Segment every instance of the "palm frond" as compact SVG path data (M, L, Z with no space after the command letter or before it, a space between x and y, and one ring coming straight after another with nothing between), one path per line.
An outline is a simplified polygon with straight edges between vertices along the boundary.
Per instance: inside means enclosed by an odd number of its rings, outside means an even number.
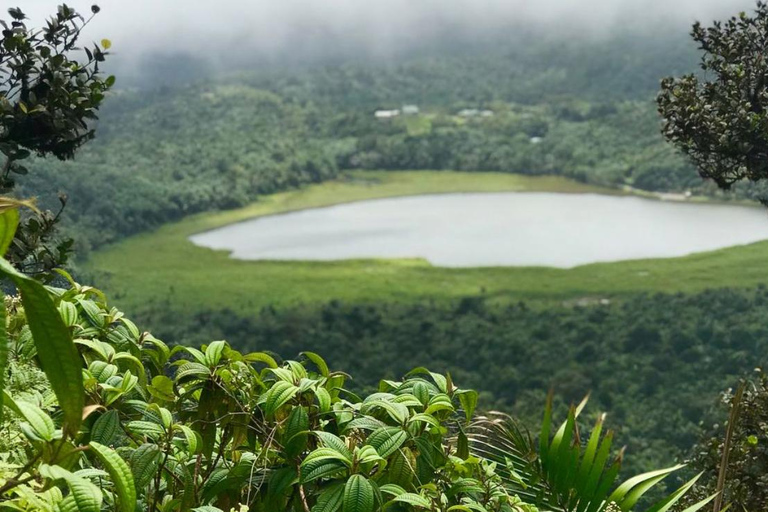
M605 414L600 415L586 442L582 442L577 420L587 403L588 396L577 406L571 408L566 419L552 435L552 394L547 399L538 442L534 441L530 433L511 416L501 413L494 413L478 418L471 424L467 434L471 451L475 454L495 462L508 490L536 504L541 509L556 512L604 512L608 507L623 512L630 512L645 494L669 475L683 467L679 465L638 475L618 484L618 477L624 454L623 448L613 455L613 431L603 432ZM647 512L666 512L696 483L696 477L650 508ZM702 507L714 497L696 505Z

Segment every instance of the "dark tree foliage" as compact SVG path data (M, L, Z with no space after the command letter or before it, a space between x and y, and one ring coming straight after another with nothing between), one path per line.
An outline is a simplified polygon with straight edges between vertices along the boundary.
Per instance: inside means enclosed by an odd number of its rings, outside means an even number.
M663 80L657 100L659 111L664 120L663 133L667 139L689 156L698 169L702 177L714 180L720 188L728 189L735 182L746 179L756 182L768 176L768 59L768 5L759 1L753 17L743 13L724 22L716 22L706 29L699 23L694 25L691 35L704 53L700 64L706 79L690 74L677 78L670 77Z
M61 5L54 16L48 19L44 28L37 30L27 28L25 14L18 8L9 8L10 21L0 20L3 29L0 41L0 173L0 194L9 194L16 186L16 177L27 174L28 170L21 162L33 154L67 160L73 158L76 150L94 137L93 121L97 119L96 113L115 79L111 76L105 78L100 72L100 65L106 58L110 42L104 39L101 44L81 49L78 44L82 29L100 9L93 5L91 18L85 18L66 5ZM60 214L43 211L31 214L20 226L8 257L21 270L35 274L44 273L66 262L72 241L58 237L55 230Z
M733 510L745 510L749 511L768 510L768 430L768 374L760 372L759 376L746 383L740 404L740 413L736 421L726 476L724 492L724 503L732 503ZM724 427L716 425L703 441L699 443L694 450L691 464L697 469L704 472L706 485L698 488L684 500L689 504L695 503L697 497L705 496L714 492L721 461L724 439ZM723 394L722 401L723 408L726 412L733 404L734 394L731 390Z
M642 471L673 463L676 455L685 456L702 435L701 425L713 425L722 415L716 410L717 390L724 389L740 378L746 369L764 365L768 348L768 288L761 287L753 291L714 290L693 295L637 295L612 305L540 307L523 303L508 306L494 305L481 297L469 297L454 304L429 303L397 304L375 303L361 304L332 302L322 307L298 306L283 309L267 308L254 315L213 309L193 315L180 313L173 300L150 302L139 316L163 337L191 345L207 338L226 339L236 347L290 353L302 350L322 351L334 366L354 365L357 371L352 389L373 390L380 377L394 378L412 365L430 365L479 390L482 408L510 412L532 425L541 418L539 408L549 387L554 388L563 408L591 392L592 412L609 411L608 422L628 446L628 471Z

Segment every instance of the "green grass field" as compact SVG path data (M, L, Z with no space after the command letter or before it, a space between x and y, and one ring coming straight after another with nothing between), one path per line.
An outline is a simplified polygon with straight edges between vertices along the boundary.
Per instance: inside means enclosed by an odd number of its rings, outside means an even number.
M568 270L536 267L514 267L459 269L434 267L424 260L358 260L331 262L242 261L230 259L227 253L198 247L187 240L189 235L245 219L277 213L367 199L431 193L500 191L547 191L567 193L597 192L615 194L620 192L588 186L556 177L529 177L508 174L413 171L409 172L354 172L336 181L264 197L247 207L236 210L199 215L126 240L96 252L84 266L88 274L124 308L132 311L146 307L147 303L169 300L183 313L228 307L243 314L267 305L319 304L334 299L357 302L434 300L443 301L482 294L497 302L532 300L550 303L581 299L614 298L633 292L693 292L713 287L748 287L768 281L768 242L764 242L678 258L587 265Z

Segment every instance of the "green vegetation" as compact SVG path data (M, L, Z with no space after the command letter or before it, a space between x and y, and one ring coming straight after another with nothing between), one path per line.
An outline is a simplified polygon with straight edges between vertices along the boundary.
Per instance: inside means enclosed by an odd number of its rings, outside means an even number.
M10 89L0 89L0 150L5 156L2 186L54 205L58 191L74 193L64 218L80 246L84 269L162 336L179 344L173 348L136 326L96 288L80 285L58 268L68 287L45 286L0 258L0 272L20 293L4 300L0 360L0 508L25 511L306 512L536 512L629 512L643 507L642 499L672 490L656 485L682 466L658 470L618 483L624 456L603 426L615 425L637 457L624 471L671 463L718 414L711 407L711 393L764 362L768 293L762 284L768 271L768 242L682 258L589 265L569 270L541 268L444 269L419 260L321 263L245 262L192 245L186 238L193 233L256 216L377 197L464 191L534 190L567 193L690 190L720 199L756 198L762 189L739 187L731 197L695 180L690 165L657 137L648 79L689 67L688 51L662 38L562 45L547 42L476 56L461 54L392 66L356 64L254 77L247 74L155 91L120 90L103 118L102 138L75 163L34 159L28 168L18 164L33 153L67 159L95 133L89 123L114 81L97 75L110 41L88 52L84 67L68 59L80 28L76 13L63 6L42 33L28 32L17 8L3 34L0 64L10 67ZM696 475L649 511L666 512L677 504L695 512L712 502L718 512L724 500L761 507L762 450L764 390L756 388L734 398L724 446L712 441L696 460L708 481L682 501L700 477ZM69 246L48 247L58 215L29 220L18 237L20 201L5 197L0 212L0 254L12 246L17 267L41 263L45 272L59 263ZM760 177L766 159L751 140L762 128L762 96L727 119L748 128L725 140L727 154L744 166L734 178ZM713 69L737 73L738 94L714 94L703 103L725 113L745 91L760 96L762 79L714 59ZM739 51L754 50L747 35L763 26L743 16L710 42L698 27L693 34L707 44L735 37ZM684 148L711 136L705 116L693 119L699 134L665 133ZM590 390L601 409L615 411L614 417L591 413L592 430L581 423L586 399L571 407ZM417 102L421 113L381 121L372 111ZM547 404L537 440L520 423L537 424L541 403ZM716 452L733 456L712 482ZM475 409L513 411L520 421L503 412L476 417ZM355 368L356 381L330 367ZM31 173L18 188L9 177ZM281 360L276 353L299 353L297 360ZM568 419L557 429L552 419L561 412ZM738 426L737 404L749 409ZM480 390L459 389L459 380ZM724 485L726 468L736 476Z
M489 171L533 175L556 175L606 187L630 186L651 191L691 191L705 195L719 194L714 186L701 182L690 164L662 140L652 99L661 75L691 71L696 59L687 42L676 36L656 38L625 37L602 43L541 41L536 44L503 45L439 55L422 55L398 64L352 63L307 69L225 74L200 82L172 87L116 90L101 113L98 138L78 153L78 162L38 160L29 165L30 174L20 181L18 195L38 197L47 208L59 209L59 192L70 195L63 217L67 233L76 240L79 259L87 258L90 250L201 212L241 208L266 195L336 178L341 170L430 170ZM374 118L376 108L397 108L416 102L421 113L383 120ZM763 190L737 186L737 197L754 197ZM460 115L464 109L478 114Z
M271 307L244 315L222 303L208 302L207 309L189 316L173 310L175 300L152 302L141 315L159 336L193 345L209 339L226 339L235 346L290 354L302 350L321 351L333 367L356 367L354 390L372 390L380 377L395 378L414 365L428 365L479 391L481 409L512 412L530 426L536 424L547 389L555 389L561 409L590 392L596 410L610 411L607 422L627 445L630 469L640 471L673 463L677 457L685 456L701 434L700 427L722 421L716 408L717 392L734 384L745 371L766 365L768 331L764 321L768 313L768 290L762 289L746 291L722 289L693 294L635 294L609 304L562 307L541 307L526 301L500 307L478 297L443 303L428 301L392 304L332 301L321 306Z
M727 501L736 503L746 510L765 510L768 505L768 446L764 441L768 436L768 375L761 370L756 376L745 380L737 389L730 389L723 394L721 404L723 410L731 409L728 422L723 425L717 424L708 430L706 436L692 451L694 468L704 472L707 485L701 486L683 500L692 503L696 501L696 496L703 497L715 490L724 450L724 441L728 427L733 426L730 438L730 447L726 475L725 492Z
M457 387L451 377L416 367L401 380L381 380L378 391L362 399L345 388L346 374L331 370L318 354L303 351L300 361L278 362L266 352L239 353L222 340L198 348L179 346L172 350L107 304L100 290L72 282L69 289L51 288L57 310L45 318L66 325L74 355L60 358L62 368L73 362L82 369L82 377L70 382L88 397L81 424L59 423L60 412L68 407L54 401L36 363L43 355L28 306L11 305L8 335L12 354L12 378L2 400L11 413L0 421L0 506L18 511L67 510L82 512L151 510L164 512L277 511L372 512L385 509L398 510L536 512L535 504L557 512L635 510L641 497L679 466L637 476L620 485L617 478L622 458L611 453L612 433L603 436L599 422L585 451L572 440L580 434L575 420L585 404L571 410L560 428L552 426L552 404L548 403L537 447L522 429L515 438L489 421L473 422L478 393ZM693 479L661 503L673 505L693 486ZM61 370L48 367L45 374L50 378Z
M665 121L663 132L666 138L685 153L696 166L702 177L710 178L726 190L735 183L746 180L757 181L768 177L768 113L768 98L765 93L768 64L763 57L768 16L768 4L759 1L754 15L743 13L726 21L705 29L700 22L694 25L692 36L703 51L701 65L704 75L701 80L693 74L663 80L658 100L659 111Z
M257 312L260 308L271 305L321 304L333 299L355 302L406 302L422 300L447 301L468 296L482 296L501 303L535 299L550 303L583 298L609 298L640 292L694 292L714 287L751 287L768 279L768 243L760 243L673 259L645 260L589 265L567 270L550 268L502 268L454 269L435 267L422 260L360 260L333 262L242 261L229 258L226 252L197 247L186 238L192 234L256 216L364 199L421 193L494 190L617 193L553 177L539 178L487 173L380 172L351 174L345 179L269 196L243 209L196 216L123 241L95 253L83 268L120 299L120 304L140 312L147 308L147 300L168 301L175 311L191 313L207 310L211 302L244 314Z

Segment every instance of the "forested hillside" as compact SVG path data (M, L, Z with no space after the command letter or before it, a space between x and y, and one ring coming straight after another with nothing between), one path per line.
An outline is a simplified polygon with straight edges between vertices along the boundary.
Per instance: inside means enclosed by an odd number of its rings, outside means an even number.
M768 34L768 4L759 1L753 18L744 13L706 29L696 23L691 34L704 53L697 76L695 50L683 35L635 26L576 37L544 37L533 28L416 46L407 58L358 60L353 49L342 62L296 65L302 57L251 67L256 58L229 58L207 68L206 56L154 54L143 78L119 87L104 67L113 57L110 38L85 46L77 41L101 7L82 14L62 4L39 30L30 26L21 8L8 9L0 40L0 300L0 509L30 512L185 512L457 512L685 512L766 509L768 363L768 237L757 205L768 181L768 62L763 58ZM200 244L196 235L241 221L297 211L299 232L272 243L295 251L256 261L232 258L227 245ZM465 260L473 267L428 261L415 239L445 255L459 252L451 241L476 254L536 250L586 252L573 268L549 267L551 260ZM296 250L302 244L338 248L354 237L408 250L395 253L334 253L331 261ZM317 220L314 209L380 198L379 210ZM242 223L232 237L250 242L294 230L285 224L257 235ZM411 210L383 199L419 195L429 203ZM676 249L649 253L624 250L636 241ZM623 250L607 259L598 254L608 236ZM443 211L433 199L464 199L476 192L470 207L451 202ZM638 219L653 227L683 221L679 230L645 230ZM714 243L673 246L671 239L702 239ZM395 209L404 223L381 223ZM547 234L575 234L547 243ZM603 226L599 239L585 233Z
M715 192L698 178L694 170L661 139L653 99L659 76L695 68L695 58L689 43L680 37L657 38L633 37L573 43L531 40L527 44L467 49L456 54L424 56L399 64L355 63L300 70L287 69L240 72L183 85L116 90L102 112L98 138L71 162L37 161L21 184L19 195L38 195L45 205L55 206L57 192L69 194L65 228L76 238L82 258L88 249L196 212L243 206L259 195L332 178L341 169L442 169L561 175L587 182L612 186L629 185L647 190ZM376 108L400 108L405 104L418 104L420 114L384 120L373 117ZM493 116L460 115L462 110L488 110Z
M577 402L590 391L595 412L609 411L609 426L619 428L620 438L628 444L630 469L642 469L671 463L676 456L685 456L700 434L699 426L708 426L720 418L715 412L718 391L731 386L740 376L766 363L768 331L764 321L768 313L768 289L762 287L754 291L715 290L693 295L639 295L614 304L544 308L521 303L503 307L490 305L480 298L468 298L450 305L428 302L403 305L349 304L333 302L319 308L266 308L253 317L214 308L188 318L172 311L172 304L153 303L143 315L161 336L194 344L207 339L227 339L236 346L287 354L303 350L322 351L332 365L357 368L353 388L366 391L375 387L380 378L394 378L414 365L426 365L451 374L479 391L482 408L509 411L535 425L547 390L553 388L562 405Z

